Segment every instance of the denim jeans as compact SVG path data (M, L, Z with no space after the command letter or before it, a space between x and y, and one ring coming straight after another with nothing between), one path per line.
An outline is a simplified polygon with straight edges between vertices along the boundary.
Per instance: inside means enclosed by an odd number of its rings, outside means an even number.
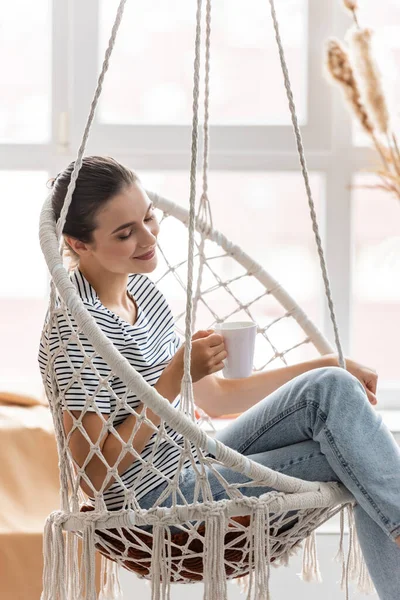
M368 400L362 384L348 372L336 367L326 367L309 371L291 380L241 415L227 427L216 434L217 439L255 461L283 473L309 481L341 481L356 499L355 520L360 543L367 566L379 596L383 600L400 600L400 547L393 542L400 533L400 450L390 432ZM180 488L188 503L192 501L196 475L191 467L183 470L180 482ZM249 478L222 466L217 466L220 472L229 483L246 483ZM213 497L217 500L227 497L225 490L218 480L208 472ZM142 508L150 508L166 485L162 484L140 500ZM239 489L246 495L256 496L266 492L267 488L244 487ZM172 500L169 496L161 506L170 506Z

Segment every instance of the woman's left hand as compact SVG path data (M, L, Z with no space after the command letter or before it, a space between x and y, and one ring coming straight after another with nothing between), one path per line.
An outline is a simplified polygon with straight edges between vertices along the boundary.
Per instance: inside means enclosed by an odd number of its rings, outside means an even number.
M377 387L378 375L376 371L361 364L351 359L346 357L345 359L346 363L346 370L348 371L360 381L363 386L365 390L369 400L372 405L377 405L377 399L376 395Z

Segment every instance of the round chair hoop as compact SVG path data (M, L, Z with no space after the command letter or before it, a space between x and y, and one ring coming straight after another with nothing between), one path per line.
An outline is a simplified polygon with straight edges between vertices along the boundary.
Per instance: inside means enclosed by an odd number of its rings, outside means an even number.
M126 360L101 330L83 303L64 266L59 247L50 196L45 202L40 219L40 241L45 258L60 299L73 317L79 331L85 335L97 354L105 360L112 372L154 412L170 426L196 447L211 454L223 465L277 491L247 501L226 501L222 507L213 502L213 510L219 515L220 541L223 552L224 578L242 577L252 570L256 556L251 546L253 538L259 540L264 561L278 563L285 562L317 526L354 501L347 490L338 484L305 481L279 473L252 461L207 435L202 428L183 413L172 407ZM83 519L87 514L92 527L93 545L106 557L143 577L152 578L152 561L161 560L171 547L170 572L163 575L170 581L187 583L201 580L207 567L203 556L214 527L213 517L205 503L193 505L144 511L127 511L100 513L92 506L83 505L79 513L61 512L52 516L67 531L81 532L85 538L88 524ZM217 230L206 227L204 221L198 220L196 228L203 238L217 245L265 288L297 323L307 336L307 340L321 353L332 352L331 346L294 300L269 273ZM152 192L147 192L158 210L188 226L188 211ZM280 520L291 510L301 514L300 525L294 533L286 521L279 527ZM180 527L179 533L168 533L171 522ZM195 537L188 523L197 523ZM65 445L58 440L61 453ZM151 530L150 534L142 528L147 525ZM106 513L107 527L103 526Z

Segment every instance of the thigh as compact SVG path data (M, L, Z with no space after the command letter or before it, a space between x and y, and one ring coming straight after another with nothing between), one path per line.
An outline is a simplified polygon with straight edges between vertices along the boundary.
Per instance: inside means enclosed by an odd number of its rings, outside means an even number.
M314 392L313 383L321 369L314 369L294 378L279 388L235 419L231 424L216 433L215 438L244 455L255 454L266 452L302 442L311 439L312 435L311 429L306 426L306 419L307 397Z
M249 455L250 459L272 469L300 479L311 481L338 481L337 476L320 450L319 444L311 440L307 440L293 445L260 453ZM274 489L264 486L245 485L250 481L247 476L220 465L215 465L216 475L210 467L206 469L213 499L217 501L232 497L227 490L230 486L238 488L246 497L257 497ZM195 500L202 502L201 494L195 499L196 481L196 473L191 467L182 471L180 479L180 491L188 504ZM141 509L149 509L155 505L161 493L165 491L166 486L162 485L145 496L140 502ZM159 504L163 507L171 507L173 502L171 494ZM171 531L178 532L182 529L171 527ZM288 516L297 514L293 510ZM151 530L150 526L141 529ZM184 501L178 499L178 504Z
M249 458L260 464L282 473L310 481L338 481L337 476L320 450L319 444L311 440L261 453L249 455ZM232 470L217 463L213 469L207 468L207 476L210 483L211 490L214 501L231 497L227 491L230 486L237 488L246 496L259 496L273 489L263 486L246 485L251 481L247 476ZM199 498L194 497L196 486L196 474L192 467L183 470L180 485L180 490L188 503L195 501L202 501L201 494ZM171 506L173 497L169 496L161 505L166 506Z

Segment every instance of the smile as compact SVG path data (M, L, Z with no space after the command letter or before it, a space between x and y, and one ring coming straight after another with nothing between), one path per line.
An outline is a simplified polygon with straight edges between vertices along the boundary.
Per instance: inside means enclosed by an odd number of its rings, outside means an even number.
M155 249L152 250L146 254L140 256L134 257L137 260L148 260L154 257L155 253Z

